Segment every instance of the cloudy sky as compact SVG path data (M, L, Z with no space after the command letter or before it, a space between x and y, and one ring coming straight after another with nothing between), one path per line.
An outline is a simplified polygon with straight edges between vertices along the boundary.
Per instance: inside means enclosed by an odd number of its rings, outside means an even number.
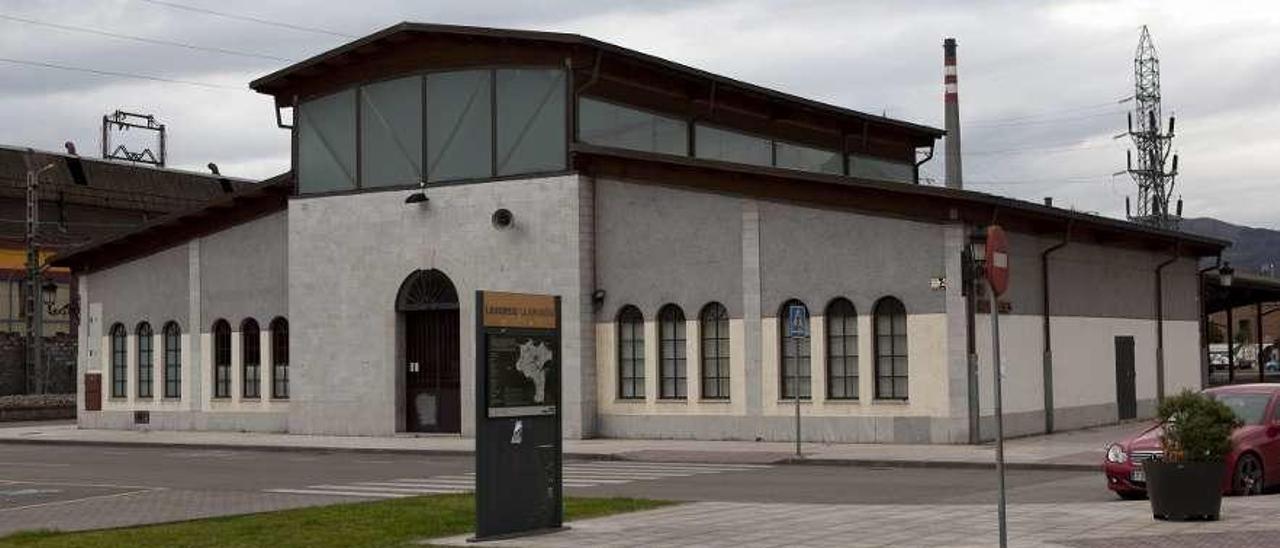
M275 126L270 99L247 90L249 80L402 20L576 32L742 80L851 108L942 127L942 38L952 36L959 41L960 89L966 188L1037 201L1052 195L1057 205L1120 217L1134 186L1122 171L1127 140L1113 138L1125 129L1126 98L1133 94L1132 58L1142 24L1149 25L1160 54L1164 113L1177 115L1175 149L1181 156L1177 189L1188 216L1212 216L1236 223L1280 229L1280 95L1280 3L1219 1L869 2L846 0L723 0L677 1L519 0L307 2L295 0L0 0L0 144L61 150L63 141L74 140L84 155L98 148L101 115L120 108L154 114L169 127L170 165L196 170L216 161L224 174L260 178L288 169L288 134ZM924 172L941 184L941 148ZM187 49L146 40L187 44Z

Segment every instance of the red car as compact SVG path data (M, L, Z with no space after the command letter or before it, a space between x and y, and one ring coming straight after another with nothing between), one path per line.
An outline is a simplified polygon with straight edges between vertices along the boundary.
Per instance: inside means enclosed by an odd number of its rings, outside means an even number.
M1223 494L1245 495L1258 494L1267 488L1280 485L1280 384L1248 384L1218 387L1205 390L1204 393L1224 403L1234 411L1244 424L1232 434L1232 450L1226 457L1227 472L1222 481ZM1163 425L1155 424L1129 439L1108 445L1103 467L1109 488L1122 498L1134 499L1146 497L1146 485L1142 462L1163 454L1160 441Z

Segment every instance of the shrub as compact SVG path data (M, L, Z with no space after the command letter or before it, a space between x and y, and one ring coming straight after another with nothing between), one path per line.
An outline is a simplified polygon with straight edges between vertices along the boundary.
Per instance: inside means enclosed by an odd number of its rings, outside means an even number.
M1158 414L1164 425L1161 441L1164 451L1164 460L1171 462L1222 462L1231 449L1231 433L1242 423L1228 406L1204 394L1185 390L1178 394L1165 399L1158 407Z

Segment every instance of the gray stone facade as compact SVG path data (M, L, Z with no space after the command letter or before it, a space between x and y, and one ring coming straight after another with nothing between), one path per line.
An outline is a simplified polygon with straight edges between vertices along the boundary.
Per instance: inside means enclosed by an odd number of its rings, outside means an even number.
M416 270L438 269L450 278L459 296L462 436L471 436L474 412L476 290L556 294L562 297L564 434L568 437L607 437L788 440L795 437L789 402L777 398L777 310L786 299L801 299L818 323L832 298L847 297L859 313L863 386L860 400L806 402L802 436L809 441L901 443L963 443L968 440L970 395L959 253L969 226L937 223L574 174L429 187L425 204L405 204L409 189L291 198L286 209L83 277L82 296L102 330L85 329L81 372L107 372L102 340L111 324L177 321L184 331L184 389L182 401L109 400L103 412L79 412L82 426L135 429L133 410L151 410L149 428L272 431L310 434L389 435L405 430L403 319L394 306L401 283ZM1071 346L1106 346L1114 335L1139 336L1139 416L1152 413L1149 336L1154 327L1154 269L1162 254L1073 242L1050 259L1055 345L1066 345L1052 383L1061 403L1053 409L1059 430L1116 421L1112 362L1069 352ZM730 403L701 401L618 403L610 382L617 349L601 340L622 305L636 305L650 323L664 303L680 305L696 340L698 311L713 300L729 311L739 389ZM278 315L290 320L291 398L287 401L211 400L211 323L226 318L235 330L246 317L266 327ZM1011 293L1010 334L1005 345L1011 360L1006 429L1011 436L1038 433L1044 426L1039 334L1034 328L1042 312L1038 254L1055 240L1014 233L1011 261L1019 277ZM911 396L905 403L874 400L868 390L875 365L871 311L885 295L901 299L909 317ZM1165 317L1185 333L1197 316L1195 263L1184 258L1165 269ZM988 363L979 373L980 422L985 438L991 431ZM813 376L824 375L822 332L814 331ZM490 216L501 207L514 213L512 227L496 228ZM1198 368L1198 361L1170 355L1168 369ZM690 352L688 375L698 375L697 352Z

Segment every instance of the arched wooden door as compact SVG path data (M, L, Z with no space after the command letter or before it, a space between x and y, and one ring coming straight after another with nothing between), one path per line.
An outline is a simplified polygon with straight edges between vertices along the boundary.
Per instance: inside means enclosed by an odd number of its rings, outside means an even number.
M405 431L460 433L461 411L460 384L459 309L457 292L449 278L439 270L417 270L403 282L397 297L397 311L401 314L404 327L402 360L405 409Z

